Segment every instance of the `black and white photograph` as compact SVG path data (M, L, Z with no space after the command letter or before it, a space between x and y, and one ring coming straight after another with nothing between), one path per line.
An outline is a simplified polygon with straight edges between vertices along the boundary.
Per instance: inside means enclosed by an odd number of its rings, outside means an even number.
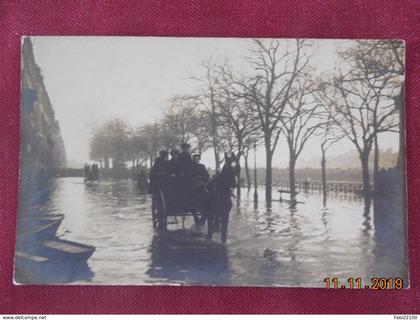
M45 36L22 37L21 66L20 165L14 277L15 284L250 286L268 287L365 288L376 286L399 289L409 287L407 249L405 126L404 120L405 44L402 40L291 39Z

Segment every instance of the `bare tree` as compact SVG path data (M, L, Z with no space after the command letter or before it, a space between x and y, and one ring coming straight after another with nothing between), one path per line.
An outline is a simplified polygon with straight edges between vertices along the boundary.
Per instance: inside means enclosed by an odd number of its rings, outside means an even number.
M89 142L90 150L89 155L90 153L90 159L98 161L102 165L108 169L109 167L109 153L107 149L107 143L105 134L104 130L104 126L97 126L92 130L91 137Z
M222 77L225 79L222 83L222 89L219 91L221 95L218 99L218 109L219 117L223 122L227 126L230 128L232 141L230 143L230 151L235 151L239 162L245 155L245 152L248 157L247 149L249 152L250 142L258 139L259 132L258 127L258 123L253 109L249 100L245 99L242 93L232 92L234 87L227 81L225 81L231 77ZM237 174L238 181L241 181L240 170ZM240 195L240 188L237 188L238 196Z
M248 190L250 190L252 186L249 164L249 159L250 151L254 149L252 148L257 145L261 141L261 137L260 132L254 130L253 134L249 135L245 140L243 152L244 162L244 166L246 178L247 186Z
M309 62L309 57L306 52L305 48L311 45L303 40L293 40L282 42L275 40L263 41L265 40L254 40L254 45L250 51L251 55L248 59L249 66L253 69L252 75L244 80L238 80L234 82L241 87L245 93L244 97L249 100L255 111L259 124L260 129L263 133L263 137L266 154L266 198L267 202L271 202L272 196L272 159L281 133L280 122L287 102L290 96L296 77L305 69Z
M396 88L393 76L376 75L369 70L363 60L360 59L360 43L355 46L347 49L340 54L343 60L343 66L337 70L337 72L331 85L326 87L324 91L324 95L327 99L331 116L334 122L348 139L354 144L358 152L361 161L364 191L365 199L368 200L371 192L369 170L369 157L378 135L383 132L398 132L399 123L398 118L398 111L395 107L395 102L392 96ZM349 70L344 73L343 70Z
M252 145L246 144L245 148L244 149L244 164L246 183L247 189L250 190L252 186L251 185L251 180L249 164L249 153L252 147Z
M224 126L219 129L220 136L219 141L219 147L221 151L221 152L226 153L236 152L236 141L235 134L233 130L230 126Z
M205 77L203 78L192 77L192 79L201 83L201 92L192 98L197 100L202 106L210 127L211 144L212 146L215 162L215 170L220 170L221 159L220 155L221 151L219 144L220 135L219 132L221 125L222 125L219 118L218 119L217 106L218 89L217 66L211 59L201 61L201 66L204 70Z
M94 129L92 135L90 143L90 154L93 159L100 161L103 159L105 168L109 169L109 160L112 158L113 166L117 165L124 166L128 156L128 126L122 119L113 119Z
M313 88L311 80L308 75L305 75L296 80L296 86L293 90L293 94L288 99L280 121L282 125L281 130L286 139L289 151L289 170L290 196L292 203L296 202L296 191L295 168L297 160L309 138L310 138L321 125L319 111L320 105L314 98L312 94Z
M322 119L326 119L322 121L318 134L320 137L321 159L322 180L323 200L324 207L326 205L327 193L327 188L326 165L326 154L330 147L334 144L344 138L344 134L338 131L334 122L327 108L323 108L319 113Z
M133 128L129 132L129 144L130 152L133 158L133 166L142 165L149 159L149 155L147 151L148 149L148 144L149 138L146 134L146 130L144 130L143 126L138 126Z
M404 94L404 77L405 73L404 52L404 42L399 40L371 41L358 40L356 49L347 53L348 59L353 61L355 65L361 67L364 71L364 76L369 79L388 79L388 83L396 89L388 92L390 98L394 99L395 106L399 114L399 130L400 134L399 149L399 154L397 164L401 167L403 156L404 158L404 112L403 108ZM377 137L374 142L375 153L374 154L374 172L377 173L379 162L379 152Z
M192 117L192 124L193 122L191 133L194 137L193 139L195 143L197 151L200 155L207 150L212 146L212 139L209 134L212 128L211 119L209 119L209 114L202 110L197 107L194 109L194 113Z
M146 124L142 126L141 130L141 134L145 137L146 137L146 150L145 150L148 156L149 163L150 167L152 167L154 158L156 155L158 151L162 146L161 137L161 130L156 121L152 124Z
M181 143L190 143L193 137L192 132L194 127L196 126L194 117L195 115L194 105L191 104L192 101L185 97L175 96L170 99L170 103L168 107L165 111L164 115L161 121L161 126L165 134L162 138L164 138L164 144L166 148L170 149Z
M211 140L209 133L211 129L211 120L208 113L201 109L198 100L193 97L183 96L175 96L170 101L170 105L165 111L164 115L161 122L161 140L164 147L171 149L175 148L183 143L188 143L192 145L192 150L201 154L209 148Z

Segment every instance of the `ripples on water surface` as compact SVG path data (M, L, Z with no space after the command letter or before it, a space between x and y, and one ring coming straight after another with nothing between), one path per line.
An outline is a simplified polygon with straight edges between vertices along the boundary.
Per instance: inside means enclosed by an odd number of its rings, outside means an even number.
M95 246L96 250L88 263L94 275L90 279L77 283L106 284L182 284L259 285L324 287L323 278L336 276L343 280L352 276L370 280L371 276L403 276L405 267L400 260L401 252L384 256L381 245L375 242L375 224L372 213L365 213L363 202L356 198L351 199L329 198L325 209L320 194L299 195L298 200L305 203L297 205L297 209L290 209L287 203L273 202L271 209L265 209L263 202L259 203L258 209L254 209L253 194L243 189L240 206L236 201L231 213L227 246L220 245L220 235L216 234L213 242L207 242L201 233L192 226L192 218L186 218L183 229L182 218L177 218L177 224L170 218L169 232L159 235L152 231L150 195L140 195L131 181L102 181L96 185L84 184L82 178L60 178L55 181L52 193L45 210L50 213L63 213L65 218L58 232L59 237Z

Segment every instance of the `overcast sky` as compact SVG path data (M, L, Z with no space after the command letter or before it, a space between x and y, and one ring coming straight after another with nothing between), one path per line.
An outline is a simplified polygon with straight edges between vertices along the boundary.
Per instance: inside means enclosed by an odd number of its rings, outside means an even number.
M168 99L175 94L187 94L195 92L199 84L189 77L201 75L200 60L212 57L217 59L227 57L240 67L242 59L246 54L251 40L247 39L124 37L31 37L34 47L35 61L41 68L47 90L60 125L68 160L75 160L83 163L89 159L89 138L93 127L107 120L118 117L134 125L153 121L161 116ZM315 45L316 49L312 62L322 71L331 70L337 60L336 53L337 46L347 44L342 40L318 40ZM279 142L273 164L278 167L287 167L288 151L284 141ZM302 160L317 159L319 154L319 145L315 136L307 145L301 156ZM343 140L330 149L330 155L344 153L355 148L350 142ZM396 151L398 146L398 137L394 133L380 139L381 148L391 147ZM213 167L211 151L203 155L203 162L207 165ZM263 167L265 161L263 149L258 151L257 165Z

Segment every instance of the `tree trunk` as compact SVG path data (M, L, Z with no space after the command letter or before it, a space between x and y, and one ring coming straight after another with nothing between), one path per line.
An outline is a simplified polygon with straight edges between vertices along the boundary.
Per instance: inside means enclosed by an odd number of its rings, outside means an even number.
M377 183L379 167L379 155L378 140L378 136L376 135L374 139L374 158L373 171L373 175L374 191L378 190L377 189Z
M249 167L248 162L248 158L249 152L247 152L244 156L244 161L246 177L248 191L249 190L251 189L251 183Z
M215 168L218 173L220 170L220 161L218 149L217 129L216 116L216 109L214 99L214 95L213 88L210 88L210 93L211 113L212 141L214 153L215 161Z
M215 161L215 168L217 172L220 172L220 161L219 154L217 149L218 149L217 143L216 141L215 143L216 139L213 139L213 145Z
M405 152L405 133L404 129L405 121L405 115L403 111L403 104L405 91L404 93L404 85L402 85L399 95L395 98L395 106L397 109L399 113L399 150L397 162L397 167L403 170L405 169L405 156L404 158Z
M266 199L267 204L271 204L272 198L272 154L270 150L270 145L266 146L266 179L265 183Z
M362 168L363 188L363 193L365 201L365 204L369 202L370 197L371 193L370 183L369 170L369 152L365 151L360 156Z
M241 171L238 171L236 174L237 186L236 190L237 195L237 199L240 199L241 195L241 189L242 185L241 180ZM238 164L240 163L240 153L237 158Z
M292 204L292 205L296 203L296 185L295 172L296 158L295 156L291 154L290 156L289 163L289 172L290 192L290 197Z
M322 155L321 165L322 169L322 181L323 199L323 203L324 207L326 205L327 193L326 173L326 159L325 150L322 148L321 147Z

